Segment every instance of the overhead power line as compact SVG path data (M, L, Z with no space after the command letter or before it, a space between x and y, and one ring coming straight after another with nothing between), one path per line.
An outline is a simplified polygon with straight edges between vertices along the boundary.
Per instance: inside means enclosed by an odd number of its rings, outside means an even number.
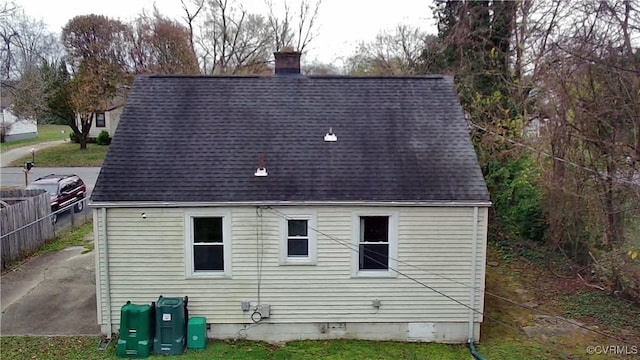
M598 178L604 178L609 179L616 183L636 186L640 186L640 182L636 182L617 178L612 175L602 173L596 170L563 158L551 154L542 150L537 149L531 146L518 141L514 140L480 125L476 124L468 120L469 126L483 131L499 137L512 144L526 149L536 153L561 162L565 163L594 174L598 176Z
M386 254L379 253L374 250L370 250L376 255L382 255L399 263L452 282L462 286L466 288L471 289L511 304L530 310L539 314L552 317L562 322L567 323L587 331L618 341L623 341L617 337L591 328L568 319L563 318L553 314L496 294L489 292L482 288L471 286L462 282L403 261ZM381 265L386 265L392 271L444 297L454 302L475 313L480 314L490 320L494 321L519 333L523 333L522 329L506 323L483 312L473 308L466 304L436 289L417 279L371 257L371 259ZM359 247L350 241L340 239L308 225L309 229L343 246L356 253L359 253ZM287 215L270 206L269 205L268 209L276 215L286 220L292 220Z

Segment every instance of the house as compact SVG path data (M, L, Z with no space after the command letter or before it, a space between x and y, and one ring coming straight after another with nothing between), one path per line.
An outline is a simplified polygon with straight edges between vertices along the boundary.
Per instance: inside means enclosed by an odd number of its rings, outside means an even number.
M119 331L120 307L128 301L145 304L164 296L189 297L189 315L206 317L210 338L241 338L274 341L341 338L452 342L478 341L483 309L488 207L490 200L451 76L393 77L301 76L299 53L276 53L275 76L138 76L91 197L94 220L98 321L105 335Z
M123 97L116 97L109 106L104 110L95 112L92 125L89 131L88 138L90 141L94 141L102 131L107 131L111 137L113 137L118 126L119 121L126 102ZM80 116L76 116L76 124L80 130L82 127Z
M15 115L12 110L13 105L9 96L2 96L0 99L0 134L2 138L2 142L8 142L26 139L34 138L38 136L37 120L30 118L21 118Z

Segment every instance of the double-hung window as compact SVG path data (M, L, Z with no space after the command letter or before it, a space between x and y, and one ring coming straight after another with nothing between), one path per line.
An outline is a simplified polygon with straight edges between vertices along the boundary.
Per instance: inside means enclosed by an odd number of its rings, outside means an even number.
M359 276L397 276L395 270L397 263L397 216L394 214L358 214L354 216L354 229L355 239L357 243L357 253L354 257L354 275Z
M309 258L309 235L308 220L298 219L294 219L290 220L287 220L287 258Z
M288 214L282 218L280 227L281 237L280 263L284 265L291 265L295 264L308 265L312 265L316 263L316 248L315 215L310 212L304 215L296 214Z
M106 123L105 112L98 112L95 114L96 120L96 124L95 124L97 128L100 127L106 127Z
M230 242L230 220L228 214L219 213L205 214L207 213L186 214L187 259L186 264L188 277L211 276L226 276L230 275L230 263L231 259Z

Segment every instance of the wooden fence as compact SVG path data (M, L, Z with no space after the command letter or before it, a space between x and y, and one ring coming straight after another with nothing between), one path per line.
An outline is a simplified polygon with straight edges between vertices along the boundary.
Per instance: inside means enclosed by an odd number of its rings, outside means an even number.
M50 195L42 190L0 190L0 249L1 267L3 271L8 264L30 253L55 237L54 226L51 220Z

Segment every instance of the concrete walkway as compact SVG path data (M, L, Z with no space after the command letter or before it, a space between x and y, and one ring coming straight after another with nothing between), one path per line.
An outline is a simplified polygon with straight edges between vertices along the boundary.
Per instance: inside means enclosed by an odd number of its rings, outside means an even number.
M36 152L36 161L37 159L37 151L47 148L63 144L67 141L65 140L58 140L56 141L44 142L22 147L17 148L4 152L0 154L0 167L8 167L10 163L19 159L26 156L31 155L31 149L34 149Z
M97 323L94 252L83 254L84 247L72 247L61 251L47 253L24 263L18 268L3 274L0 278L0 290L2 315L0 317L0 334L5 335L100 335L100 330Z

